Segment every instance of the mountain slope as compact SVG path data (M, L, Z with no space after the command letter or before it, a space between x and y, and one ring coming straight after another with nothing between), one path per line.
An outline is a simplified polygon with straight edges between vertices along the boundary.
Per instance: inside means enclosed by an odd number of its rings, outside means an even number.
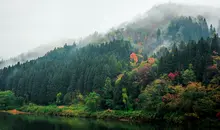
M14 90L16 95L24 97L28 100L38 103L48 104L49 102L53 102L55 98L58 91L63 93L67 93L69 91L78 91L84 94L88 93L89 91L93 91L98 90L104 86L105 79L108 77L113 78L117 76L122 70L126 70L126 67L129 60L128 56L131 52L131 47L128 42L120 41L115 41L108 44L93 45L89 45L83 48L77 49L75 44L70 46L66 45L62 48L58 48L48 53L44 56L36 60L32 60L23 64L19 63L12 67L5 68L0 71L0 90Z
M206 18L208 25L213 24L213 26L217 28L218 24L220 25L219 23L220 17L218 14L219 11L220 13L220 9L206 6L194 6L186 5L171 3L165 3L167 4L163 4L155 6L140 17L139 18L121 25L112 30L110 30L105 34L100 34L96 32L80 40L69 40L59 41L55 43L57 44L54 43L43 45L38 48L32 50L17 57L7 60L3 63L0 66L0 68L13 64L16 64L19 60L19 62L23 62L27 60L35 59L35 58L43 56L47 52L50 50L54 49L54 47L59 47L63 46L66 42L70 44L71 44L76 41L78 42L75 42L81 46L87 45L85 44L93 43L108 42L115 38L117 36L111 36L112 33L116 33L121 32L117 30L121 30L121 28L127 29L134 40L139 34L137 33L144 29L145 34L144 35L148 36L145 38L149 38L153 36L156 32L159 27L162 30L166 30L170 21L180 16L184 16L188 17L189 16L196 17L199 15L201 15ZM124 37L127 41L130 37ZM142 40L146 37L140 37ZM153 40L149 40L150 43Z

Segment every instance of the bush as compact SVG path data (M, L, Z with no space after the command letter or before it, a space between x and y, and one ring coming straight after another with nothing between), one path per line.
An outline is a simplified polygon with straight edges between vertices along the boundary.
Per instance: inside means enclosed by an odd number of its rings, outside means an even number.
M16 98L13 92L11 91L0 91L0 109L10 109L14 108L15 105L16 107Z
M100 103L100 98L99 94L98 94L95 92L91 92L86 98L86 106L87 106L89 111L97 111L99 107Z
M216 103L211 100L210 98L206 97L205 98L199 99L195 103L193 106L193 110L200 116L204 116L211 115L216 112L215 111L215 109L214 111L215 105Z

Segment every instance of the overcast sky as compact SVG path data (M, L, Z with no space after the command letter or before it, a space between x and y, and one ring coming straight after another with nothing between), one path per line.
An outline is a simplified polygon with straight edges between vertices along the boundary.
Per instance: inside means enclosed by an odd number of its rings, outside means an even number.
M165 3L169 1L169 0L0 0L0 57L7 58L14 56L32 49L40 45L59 40L65 38L76 38L87 35L95 31L100 31L102 32L125 21L129 20L138 14L143 13L150 9L153 5L161 3ZM172 2L194 4L209 5L216 6L220 5L220 0L170 0Z

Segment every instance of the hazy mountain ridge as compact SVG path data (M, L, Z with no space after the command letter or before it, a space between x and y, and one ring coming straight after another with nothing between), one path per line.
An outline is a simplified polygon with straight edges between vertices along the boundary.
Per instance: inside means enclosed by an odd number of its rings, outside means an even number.
M64 45L65 43L70 44L71 44L76 41L76 44L81 46L81 47L90 43L108 42L112 40L113 39L117 39L116 35L112 36L108 35L114 32L116 32L122 28L126 30L132 34L128 35L133 35L132 39L134 39L140 35L135 32L139 29L142 29L147 30L148 34L146 34L148 38L149 38L148 43L149 44L153 43L156 31L159 27L162 30L166 30L167 27L170 21L180 16L191 16L196 17L200 15L204 16L209 24L213 23L213 26L217 28L220 24L219 23L220 15L219 17L218 12L220 12L220 9L207 6L202 6L186 5L171 3L165 3L167 4L163 4L157 5L153 7L148 11L141 16L129 22L124 22L126 23L121 24L117 27L110 30L107 33L103 34L96 32L84 38L83 38L76 40L72 39L62 40L48 44L42 45L39 47L15 57L5 61L0 64L0 68L10 65L15 64L18 62L24 62L28 60L35 59L44 55L49 51L55 48L56 47L60 47ZM126 37L127 34L123 34L125 40L129 40L129 36ZM220 29L217 29L217 31L220 31Z

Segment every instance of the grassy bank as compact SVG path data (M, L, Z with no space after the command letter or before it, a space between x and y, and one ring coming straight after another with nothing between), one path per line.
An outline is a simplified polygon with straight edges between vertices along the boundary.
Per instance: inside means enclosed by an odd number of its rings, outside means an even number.
M29 112L34 114L43 115L61 116L74 117L88 117L100 119L116 119L124 121L133 120L133 121L141 119L141 111L127 111L111 110L107 110L92 112L88 111L84 105L80 105L62 106L51 105L47 106L42 106L31 104L33 105L26 105L20 108L17 109L24 112Z
M26 112L38 115L46 115L57 116L76 117L93 118L97 119L114 120L126 121L143 122L149 122L165 120L171 122L177 123L181 123L185 120L184 116L183 116L178 113L168 113L163 119L159 118L156 117L156 113L152 112L148 112L136 111L131 111L111 110L104 110L93 112L88 111L86 107L83 105L60 106L53 105L45 106L41 106L32 104L30 105L26 105L17 109L18 110L24 112Z
M216 125L220 126L219 121L214 119L207 118L203 119L202 118L198 118L193 114L189 114L179 113L173 112L167 113L162 117L155 112L134 111L111 110L102 110L93 112L89 111L85 105L81 105L61 106L51 105L45 106L41 106L33 104L28 104L30 105L25 105L21 107L16 109L16 113L12 113L10 112L15 112L15 110L1 111L2 112L7 112L11 114L23 114L44 115L56 116L69 117L75 117L90 118L108 120L117 120L121 121L138 122L162 122L160 121L178 124L183 124L189 121L202 122L202 121L206 122L208 121L211 125L215 126Z

